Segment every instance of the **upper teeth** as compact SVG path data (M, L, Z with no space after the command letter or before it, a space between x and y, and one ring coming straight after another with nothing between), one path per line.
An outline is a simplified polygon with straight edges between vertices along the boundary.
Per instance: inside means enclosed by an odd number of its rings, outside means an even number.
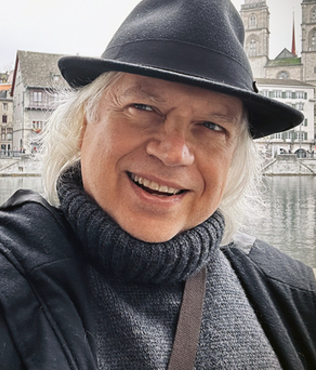
M143 185L148 188L153 190L174 195L180 192L180 190L172 187L169 187L165 185L159 185L158 183L154 182L142 177L132 174L131 173L131 177L133 181Z

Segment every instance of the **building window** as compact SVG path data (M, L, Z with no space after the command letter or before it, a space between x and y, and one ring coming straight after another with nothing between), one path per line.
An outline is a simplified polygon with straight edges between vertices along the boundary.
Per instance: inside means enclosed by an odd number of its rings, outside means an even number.
M296 97L299 99L307 99L307 93L303 91L297 91L296 93Z
M296 109L301 110L301 111L304 110L304 103L300 103L302 102L296 104Z
M286 71L282 71L278 73L277 78L280 79L289 79L289 73Z
M275 92L275 97L278 98L282 98L282 91L278 90Z
M316 21L316 8L313 8L312 12L311 13L311 21Z
M3 103L3 110L6 111L8 110L8 103Z
M33 101L36 102L42 102L42 92L40 91L34 91L33 94Z
M290 131L288 131L284 133L284 138L285 140L289 140L293 141L294 139L294 131L292 130Z
M257 43L255 39L253 38L251 38L249 48L249 56L256 56L257 54Z
M296 134L296 140L303 141L303 140L307 140L307 133L303 131L297 131Z
M256 26L257 24L257 18L255 14L251 14L249 18L249 26L252 27Z
M7 117L8 116L4 115L2 117L2 123L7 123Z
M311 51L316 50L316 30L314 29L313 29L310 35L309 46L309 50Z
M41 131L43 127L43 121L32 121L32 125L33 131L35 131L37 133L41 132Z
M269 97L271 98L275 98L276 97L276 93L273 89L272 91L269 91Z

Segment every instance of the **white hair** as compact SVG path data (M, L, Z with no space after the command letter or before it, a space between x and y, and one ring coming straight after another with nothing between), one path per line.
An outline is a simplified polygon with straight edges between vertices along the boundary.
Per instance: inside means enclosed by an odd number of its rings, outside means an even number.
M61 173L80 159L80 149L79 145L82 127L86 121L91 122L95 121L98 104L105 91L121 76L122 72L108 72L103 74L88 85L77 90L70 91L65 101L60 104L51 116L42 136L42 159L43 167L42 178L45 196L52 205L58 206L59 202L56 187L57 181ZM225 231L222 244L226 244L231 241L233 235L248 217L253 215L254 199L259 199L260 166L258 153L248 130L248 122L246 112L242 119L239 139L227 180L222 199L219 208L225 219Z
M79 144L82 129L85 121L93 122L96 118L96 113L99 102L106 89L110 87L119 77L122 74L118 72L109 72L102 75L90 84L78 90L73 90L67 93L65 99L55 110L51 116L43 132L41 140L42 173L42 178L44 193L48 201L53 205L58 206L59 202L56 187L57 181L61 173L80 159L80 149Z
M232 163L228 175L223 195L219 208L225 219L225 233L222 241L222 245L229 243L237 230L244 225L259 220L261 216L261 209L263 202L261 191L262 185L262 160L255 144L249 133L249 122L245 111L243 117L237 145Z

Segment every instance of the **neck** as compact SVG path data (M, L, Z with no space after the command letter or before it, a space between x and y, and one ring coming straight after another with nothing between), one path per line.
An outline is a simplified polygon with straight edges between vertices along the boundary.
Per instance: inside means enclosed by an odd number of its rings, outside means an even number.
M217 211L211 217L201 224L176 236L167 242L161 243L149 243L136 239L120 228L118 224L109 217L83 189L81 178L80 164L66 171L60 179L58 185L58 191L62 209L79 238L84 251L94 264L101 268L103 273L118 279L129 281L159 283L183 281L197 272L214 258L214 254L220 243L223 234L224 226L223 216Z

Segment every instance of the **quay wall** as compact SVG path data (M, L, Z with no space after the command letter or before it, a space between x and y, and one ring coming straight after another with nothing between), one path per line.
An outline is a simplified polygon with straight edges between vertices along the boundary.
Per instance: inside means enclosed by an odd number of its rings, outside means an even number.
M301 175L316 176L316 158L299 158L295 155L282 154L284 155L279 155L271 159L266 161L263 167L263 173L266 175L274 176L291 175Z
M316 176L316 158L299 158L295 155L283 154L284 155L279 155L274 158L266 160L263 166L263 173L269 176L278 175L276 176L285 175L303 175ZM0 158L0 176L40 176L41 170L41 162L34 157L24 156L19 158Z
M41 162L35 158L27 156L25 156L18 158L15 157L11 158L0 158L0 176L40 176L41 172Z

